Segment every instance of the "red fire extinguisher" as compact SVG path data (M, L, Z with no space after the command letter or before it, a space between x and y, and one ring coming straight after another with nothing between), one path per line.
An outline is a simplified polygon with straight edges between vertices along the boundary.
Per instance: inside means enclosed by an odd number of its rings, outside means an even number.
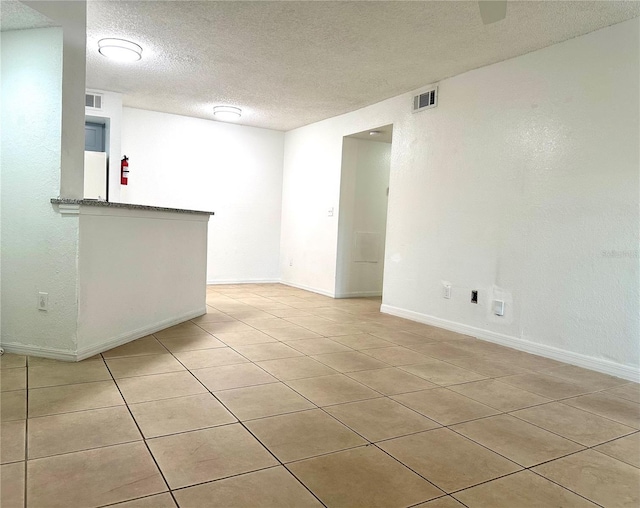
M125 155L121 161L121 185L128 185L128 176L129 172L128 165L129 167L128 161L128 157Z

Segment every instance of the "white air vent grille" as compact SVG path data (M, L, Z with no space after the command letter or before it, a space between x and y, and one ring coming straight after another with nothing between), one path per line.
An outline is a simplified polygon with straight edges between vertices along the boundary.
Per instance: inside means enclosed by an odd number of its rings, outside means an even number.
M85 98L85 106L89 108L96 109L102 109L103 96L99 94L86 93Z
M436 107L438 99L438 88L436 87L431 89L414 96L413 105L413 113L427 109Z

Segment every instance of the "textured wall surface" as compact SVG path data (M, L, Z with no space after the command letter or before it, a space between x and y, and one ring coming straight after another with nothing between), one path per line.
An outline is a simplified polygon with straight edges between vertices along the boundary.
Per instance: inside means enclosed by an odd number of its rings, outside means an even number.
M361 115L353 113L285 133L285 140L280 257L282 281L332 296L335 294L337 243L340 189L340 176L342 157L342 136L365 130L359 126L388 124L392 121L378 121L379 115L373 114L371 121ZM327 213L330 209L335 210L332 217ZM385 118L391 118L388 112Z
M2 282L2 343L6 346L17 344L67 352L75 350L77 311L76 280L78 217L60 216L48 201L59 193L61 161L62 71L63 36L60 27L2 32L2 81L1 142ZM36 310L38 292L49 292L49 312Z
M87 6L85 0L28 1L24 3L49 18L62 27L63 39L63 65L62 108L61 119L62 125L60 190L54 195L66 198L83 198L84 154L84 130L85 104L84 100L86 68L86 32Z
M284 280L330 293L335 274L338 219L326 216L326 209L338 201L342 136L390 123L394 123L383 304L394 309L540 345L614 365L637 367L639 358L638 190L639 186L639 21L635 19L517 58L474 71L440 82L438 108L411 115L411 95L400 96L358 111L286 133L281 254ZM492 316L488 305L492 294L501 294L508 302L504 319ZM442 280L453 284L453 299L442 299ZM479 305L469 304L470 289L480 290Z
M79 276L78 347L80 356L87 356L190 318L205 312L207 216L201 215L100 207L81 207L79 238Z
M211 211L215 212L209 223L208 267L207 280L213 282L277 280L279 276L279 253L284 135L279 132L148 111L124 108L122 132L122 150L130 159L129 185L121 188L121 202Z

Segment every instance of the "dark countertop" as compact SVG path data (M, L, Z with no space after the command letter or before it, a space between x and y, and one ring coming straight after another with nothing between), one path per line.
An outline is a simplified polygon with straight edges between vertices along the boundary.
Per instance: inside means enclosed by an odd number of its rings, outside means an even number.
M110 202L88 199L51 198L51 204L74 204L86 206L121 208L136 210L142 210L168 212L195 214L214 215L214 212L208 211L193 210L173 208L162 207L146 205L140 205L125 203Z

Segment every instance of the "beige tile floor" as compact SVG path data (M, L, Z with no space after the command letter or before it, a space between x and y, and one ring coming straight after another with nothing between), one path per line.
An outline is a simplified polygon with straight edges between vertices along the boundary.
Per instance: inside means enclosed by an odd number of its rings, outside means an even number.
M278 284L209 286L207 314L75 364L7 354L1 358L0 505L5 508L118 506L122 508L215 507L421 507L425 508L486 507L640 507L640 388L637 384L443 330L379 313L379 299L336 300Z

